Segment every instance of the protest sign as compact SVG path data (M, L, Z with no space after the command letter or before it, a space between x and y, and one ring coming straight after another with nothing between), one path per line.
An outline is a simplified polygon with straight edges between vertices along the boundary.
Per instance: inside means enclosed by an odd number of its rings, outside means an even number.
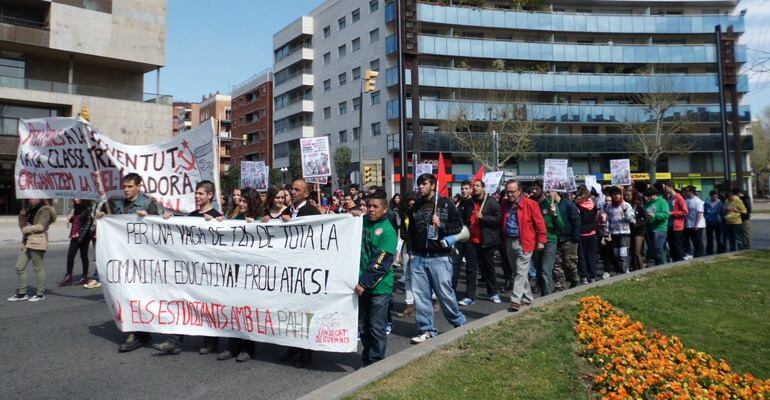
M429 163L418 163L420 164L416 164L415 175L415 181L420 176L424 174L432 174L433 170L433 164Z
M503 171L496 171L492 172L489 172L484 175L485 190L487 194L493 194L497 192L499 185L503 175Z
M255 189L258 191L267 191L268 185L269 167L265 166L265 163L261 161L241 161L241 187L245 188L250 187Z
M611 184L614 185L620 185L624 186L631 185L632 181L630 169L630 159L618 159L616 160L610 160Z
M566 189L567 183L567 170L568 160L564 159L545 159L543 190L548 191L564 192Z
M568 167L567 170L567 183L565 191L568 192L573 192L577 191L577 186L575 177L574 172L572 167Z
M133 172L143 177L143 191L167 209L186 213L195 209L194 192L198 181L209 180L215 184L215 189L219 192L219 163L214 151L216 139L211 121L164 142L146 145L128 145L116 142L84 120L56 117L21 121L19 128L20 141L15 169L16 198L79 198L103 201L107 198L119 198L123 196L122 177ZM215 208L220 208L219 201L216 196L213 201Z
M306 178L305 181L309 183L314 184L324 185L328 184L328 177L318 177L314 178Z
M306 138L300 138L301 153L303 177L308 178L331 176L329 143L327 135L322 137Z
M119 329L123 331L137 331L204 336L225 336L323 351L354 352L357 347L358 300L354 290L358 279L363 219L344 215L329 215L293 219L289 222L249 223L233 220L219 222L190 217L151 217L139 218L134 215L114 215L99 219L97 228L100 236L114 239L96 241L97 267L104 289L105 300Z

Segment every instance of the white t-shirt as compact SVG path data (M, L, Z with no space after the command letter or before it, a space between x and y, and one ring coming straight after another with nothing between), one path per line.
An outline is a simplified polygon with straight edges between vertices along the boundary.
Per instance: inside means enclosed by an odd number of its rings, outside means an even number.
M685 219L685 228L705 228L706 226L705 217L703 216L704 210L704 201L697 196L695 196L686 199L686 203L688 208L688 213ZM699 212L701 215L700 219L698 219Z

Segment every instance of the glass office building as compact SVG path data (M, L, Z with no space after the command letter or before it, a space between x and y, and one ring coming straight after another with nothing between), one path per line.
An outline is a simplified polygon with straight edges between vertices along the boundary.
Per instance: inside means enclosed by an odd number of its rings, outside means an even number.
M495 121L504 110L517 109L537 124L540 132L533 140L533 152L505 167L509 173L526 179L540 176L545 158L568 158L577 176L591 174L602 180L608 177L610 159L630 158L635 176L644 180L647 167L643 156L635 152L634 140L627 128L629 123L654 121L653 113L644 101L645 94L665 93L676 94L676 105L665 112L665 122L685 118L689 129L677 139L682 146L666 154L657 163L658 179L673 179L682 185L691 184L706 192L721 182L724 168L720 123L715 25L742 34L744 30L744 13L736 8L738 1L713 0L677 1L614 1L610 0L543 2L530 9L516 9L516 2L496 0L474 2L474 7L459 5L457 0L419 2L416 11L418 31L416 35L419 91L420 147L426 159L441 150L451 156L455 183L470 175L478 166L446 130L447 122L461 114L478 135L490 135L490 118ZM397 67L391 67L382 77L389 91L385 101L389 132L387 148L394 160L401 149L398 138L400 110ZM386 57L397 59L395 1L385 5L385 21L392 35L385 38ZM412 131L412 79L408 70L404 76L407 130ZM742 138L744 171L753 142L750 135ZM742 123L751 122L750 108L742 104L737 112ZM747 76L737 76L739 97L749 90ZM746 49L739 44L735 49L736 63L746 62ZM410 131L405 147L409 152L412 136Z

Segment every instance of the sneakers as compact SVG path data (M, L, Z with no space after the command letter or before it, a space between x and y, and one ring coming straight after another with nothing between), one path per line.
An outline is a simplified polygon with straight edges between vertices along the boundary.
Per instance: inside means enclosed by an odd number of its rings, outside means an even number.
M516 302L511 302L508 308L508 311L511 312L517 312L521 308L521 304Z
M79 279L79 281L75 284L79 286L87 284L89 281L90 280L86 277L84 276Z
M153 348L158 351L165 354L178 354L182 352L182 348L174 343L170 340L161 343L153 344Z
M463 306L467 306L475 304L475 300L467 297L465 298L464 298L458 302L458 305Z
M138 336L136 333L130 333L127 337L125 342L119 346L118 351L122 353L132 351L137 349L143 345L144 343Z
M587 285L589 282L587 278L580 278L580 285Z
M433 336L428 332L424 332L412 338L411 338L410 342L413 344L419 344L424 342L432 338Z
M231 359L233 356L232 357L232 353L230 350L226 350L222 352L217 356L217 360L223 361Z
M689 260L693 259L693 256L688 254L684 256L683 259L684 260Z
M57 282L57 285L60 287L68 286L72 285L72 275L70 274L66 274L61 280Z
M97 280L93 279L91 279L83 286L88 289L94 289L99 288L103 285Z
M25 294L16 294L12 296L8 298L7 297L7 301L12 302L25 301L29 300L29 297Z
M241 351L236 358L236 362L246 362L252 359L249 353L245 351Z
M28 302L37 302L42 301L45 299L45 295L43 294L37 294L30 298L29 298Z
M490 300L494 303L497 304L501 304L501 302L502 302L500 297L499 294L494 294L496 295L491 296Z
M602 276L602 279L609 279L611 276L609 272L604 272Z
M392 331L393 327L393 323L391 322L387 322L384 329L386 335L390 335Z

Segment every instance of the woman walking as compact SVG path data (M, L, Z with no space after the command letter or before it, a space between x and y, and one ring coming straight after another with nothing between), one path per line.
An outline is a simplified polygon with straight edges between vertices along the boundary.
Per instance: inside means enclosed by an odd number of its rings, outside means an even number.
M69 237L70 241L67 257L66 272L65 276L58 283L59 287L72 285L73 281L72 275L74 267L74 260L75 256L79 251L82 267L82 272L81 277L76 284L81 285L88 283L88 279L89 261L88 256L90 243L95 229L93 203L89 200L73 199L73 211L69 218L69 222L71 225Z
M35 199L30 199L27 207L20 213L18 222L22 235L22 245L21 252L17 260L16 267L18 279L18 287L16 293L7 299L11 302L24 301L37 302L45 299L45 281L46 277L44 265L44 258L48 245L48 227L55 222L56 218L55 210L47 204L47 200ZM30 299L27 294L28 279L26 269L30 261L32 262L37 282L36 294Z

